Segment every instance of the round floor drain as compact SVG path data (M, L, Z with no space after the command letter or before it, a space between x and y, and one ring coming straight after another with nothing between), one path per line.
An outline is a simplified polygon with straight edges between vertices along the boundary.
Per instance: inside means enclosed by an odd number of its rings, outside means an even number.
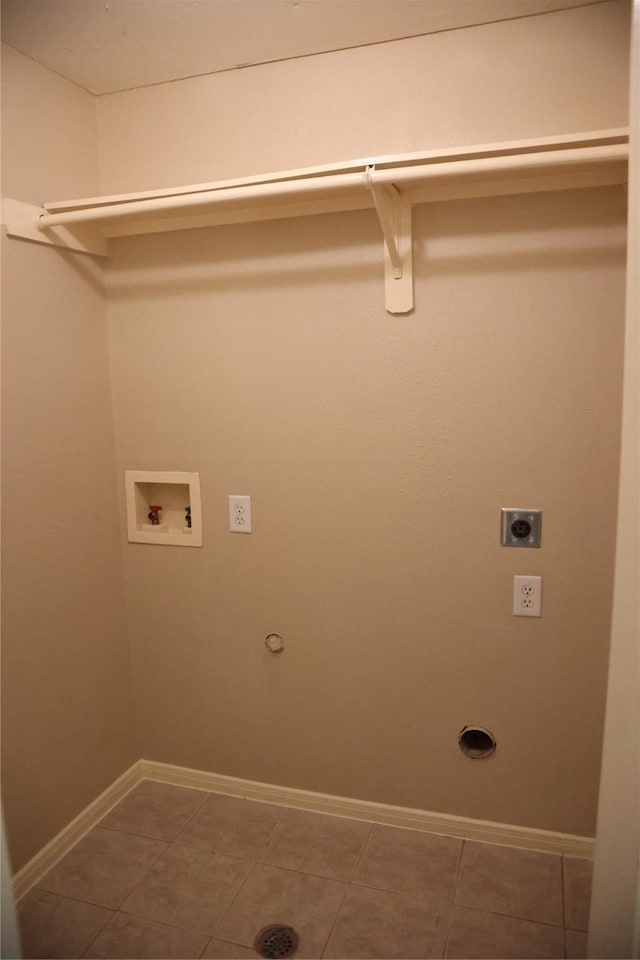
M273 924L261 929L254 940L254 949L261 956L270 960L277 960L277 958L292 957L299 944L298 935L292 927L281 924Z

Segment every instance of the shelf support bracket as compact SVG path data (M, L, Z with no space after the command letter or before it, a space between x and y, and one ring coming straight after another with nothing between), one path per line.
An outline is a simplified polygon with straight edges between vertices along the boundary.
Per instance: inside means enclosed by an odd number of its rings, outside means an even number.
M39 228L39 219L48 212L43 208L11 199L2 199L2 219L9 237L18 238L42 244L52 245L65 249L88 254L107 256L107 241L93 224L76 224L46 228Z
M414 308L412 261L411 205L403 199L399 190L392 184L379 184L374 179L375 165L366 166L365 178L367 187L371 191L384 239L385 288L386 308L389 313L398 314L411 312Z

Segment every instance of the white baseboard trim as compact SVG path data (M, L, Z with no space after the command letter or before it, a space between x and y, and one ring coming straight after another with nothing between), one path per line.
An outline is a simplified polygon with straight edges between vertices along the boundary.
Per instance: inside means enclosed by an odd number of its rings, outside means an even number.
M247 780L157 762L142 760L141 765L143 778L155 780L232 796L279 804L296 808L460 838L592 859L595 842L593 838L426 811L330 795Z
M16 901L25 895L59 859L67 853L111 808L143 778L142 769L142 761L138 760L65 827L23 867L13 876L13 893Z
M596 840L592 838L414 809L342 797L237 778L153 761L139 760L93 801L12 877L15 901L22 897L118 802L144 778L231 796L278 804L289 807L477 841L592 859Z

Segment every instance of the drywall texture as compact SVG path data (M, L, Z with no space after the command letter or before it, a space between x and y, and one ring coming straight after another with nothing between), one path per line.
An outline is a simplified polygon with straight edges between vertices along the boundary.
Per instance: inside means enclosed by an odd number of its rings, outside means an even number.
M115 512L114 460L103 287L100 268L87 258L2 237L3 432L3 549L2 698L3 798L12 864L16 870L138 757L133 736L131 688ZM5 46L2 53L3 195L33 202L96 191L96 139L94 102L85 92Z
M596 5L244 69L105 96L98 99L102 191L108 193L201 182L331 162L446 146L557 134L627 125L629 5L623 0Z
M618 189L422 206L416 210L416 313L395 319L384 312L380 229L372 212L117 241L108 276L117 469L197 470L201 472L205 537L203 550L125 544L126 579L142 755L153 759L319 791L584 834L594 831L609 629L618 454L624 277L624 197ZM102 191L135 190L383 153L624 125L627 120L628 4L616 2L101 97L98 104ZM537 505L545 511L541 551L510 551L497 545L499 510L502 505ZM539 621L512 618L512 575L531 572L544 576L544 615ZM456 748L457 733L468 722L490 727L499 749L486 764L467 760ZM255 532L249 537L228 534L226 497L233 492L253 495ZM285 637L286 653L271 657L262 644L272 630Z
M342 795L581 834L594 830L608 646L617 474L624 286L625 204L619 187L562 193L425 205L415 210L416 312L402 319L384 312L381 239L373 211L115 241L108 277L115 424L118 468L200 471L204 517L203 549L126 544L126 574L142 754L150 759ZM538 506L544 510L543 547L532 551L503 549L497 540L502 505ZM511 617L512 579L517 572L544 576L543 618ZM470 722L493 730L499 747L489 761L470 761L457 749L457 732ZM227 494L252 495L254 534L227 534ZM286 652L273 657L264 648L264 637L274 631L284 636Z
M2 29L6 42L93 93L100 94L265 62L375 43L509 17L521 17L556 8L581 5L595 0L431 0L424 2L413 0L332 0L308 3L297 0L237 0L230 2L191 2L186 9L183 0L141 0L113 4L42 0L2 0Z
M604 958L640 955L640 770L637 761L640 751L640 600L638 594L640 574L640 377L640 2L636 0L634 7L633 62L631 81L628 253L622 441L610 665L609 670L603 760L597 826L597 840L589 933L589 956Z
M580 833L593 832L607 654L619 420L624 223L622 192L613 190L436 205L416 211L416 314L399 320L384 313L379 229L372 212L115 242L109 290L118 475L126 468L201 471L206 543L202 549L123 545L141 742L135 747L112 480L114 460L100 269L84 258L3 239L4 419L3 796L15 869L139 756L328 792ZM3 55L3 194L33 202L221 177L381 153L621 125L626 122L626 5L616 1L576 10L104 97L98 102L101 184L96 183L95 103L84 92L9 49ZM545 510L543 549L533 554L503 550L497 544L498 509L505 503L537 504ZM544 617L516 621L509 615L512 574L529 572L545 576ZM456 734L468 721L486 724L498 737L498 751L488 763L469 762L456 749ZM225 532L228 493L253 495L255 534L244 538ZM285 637L286 653L270 657L262 641L274 629Z

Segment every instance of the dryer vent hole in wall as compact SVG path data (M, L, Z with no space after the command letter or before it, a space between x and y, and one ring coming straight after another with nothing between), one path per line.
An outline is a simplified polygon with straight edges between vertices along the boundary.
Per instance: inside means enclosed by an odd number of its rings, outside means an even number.
M496 750L496 741L492 734L487 730L483 728L467 726L463 728L458 738L458 743L463 753L467 756L473 759L480 759L488 757Z
M273 960L293 956L299 944L299 936L292 927L282 924L273 924L261 929L256 936L254 943L254 949L259 956Z

